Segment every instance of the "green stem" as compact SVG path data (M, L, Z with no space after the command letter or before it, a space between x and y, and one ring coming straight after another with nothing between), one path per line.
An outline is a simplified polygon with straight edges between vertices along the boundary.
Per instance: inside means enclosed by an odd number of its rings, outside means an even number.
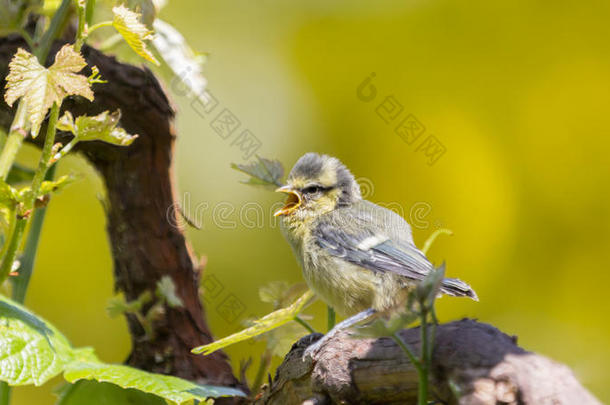
M75 43L73 48L78 52L79 52L85 40L86 36L85 32L86 22L86 4L83 6L77 6L78 21L78 25Z
M76 137L75 137L58 152L53 156L52 161L55 162L62 158L63 157L72 150L72 149L79 141L80 140Z
M35 43L33 39L27 30L22 28L22 29L19 30L20 35L23 37L31 51L35 49Z
M54 143L56 126L59 114L59 107L55 102L51 109L45 140L38 168L34 176L29 194L22 208L18 208L18 215L8 243L4 253L0 267L0 285L8 277L16 257L18 249L21 243L29 215L34 208L35 201L40 191L40 187L49 167L49 163L52 156L52 148Z
M55 140L56 125L59 117L59 105L56 103L51 107L46 136L39 164L34 176L31 187L32 193L32 197L31 206L33 207L35 200L38 196L42 182L43 181L50 166L50 163L53 156L53 147Z
M12 279L13 283L12 296L13 300L19 303L24 303L27 290L34 266L42 228L46 212L46 206L36 210L33 217L28 234L21 264L18 276ZM53 165L48 171L45 180L52 180L54 176L56 165Z
M5 144L0 155L0 178L5 181L24 139L27 134L26 126L27 112L27 105L22 99L19 104L14 118Z
M5 131L1 128L0 129L0 149L3 149L7 139L7 135Z
M86 24L91 25L95 8L96 0L88 0L86 6Z
M334 310L331 306L327 306L327 327L328 331L332 330L335 325L336 321L336 315Z
M11 387L5 382L0 382L0 405L9 405L10 401L10 399Z
M42 65L44 65L52 44L55 39L59 36L60 32L66 21L69 15L71 0L62 0L62 2L55 13L47 30L41 39L38 47L34 53Z
M265 376L268 372L271 363L272 357L272 352L268 349L266 349L261 357L261 361L254 380L252 385L251 390L253 394L257 394L260 390Z
M88 28L87 32L87 36L89 36L91 33L100 28L107 27L109 27L113 25L113 21L105 21L98 23Z
M430 351L428 337L427 317L427 312L426 308L422 306L421 315L421 321L422 323L420 327L421 337L421 349L420 358L421 370L419 374L418 395L418 405L426 405L428 396L428 375L430 364Z
M426 255L431 246L436 239L440 234L453 235L453 232L450 230L445 228L441 228L434 231L428 238L425 242L423 247L421 250L424 255Z
M296 316L294 320L305 328L311 333L316 333L315 329L307 322L298 316Z

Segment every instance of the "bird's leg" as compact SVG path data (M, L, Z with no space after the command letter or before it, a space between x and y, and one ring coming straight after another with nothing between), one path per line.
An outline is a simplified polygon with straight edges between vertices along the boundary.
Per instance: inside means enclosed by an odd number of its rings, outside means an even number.
M315 357L322 346L341 331L349 328L363 321L368 319L377 313L376 309L369 308L335 325L332 329L315 343L307 347L307 348L304 352L304 360L309 357L315 360Z

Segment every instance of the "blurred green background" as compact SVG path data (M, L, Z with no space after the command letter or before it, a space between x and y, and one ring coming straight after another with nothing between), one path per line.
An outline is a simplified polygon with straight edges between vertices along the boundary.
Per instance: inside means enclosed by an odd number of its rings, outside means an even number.
M187 96L175 94L178 133L175 173L185 208L204 228L187 232L197 254L207 257L206 275L223 288L207 305L210 324L217 338L238 331L245 317L263 315L272 309L258 299L258 288L272 280L301 281L300 271L270 214L281 196L239 184L245 177L230 168L230 162L245 163L244 153L233 141L246 128L262 143L256 153L291 165L303 152L316 151L338 156L364 184L369 199L398 207L413 224L418 245L439 226L451 228L455 236L441 236L429 254L434 262L446 261L448 274L466 280L478 291L480 302L451 298L440 299L437 310L442 321L472 316L519 337L520 345L569 365L585 385L603 401L610 401L607 367L610 362L610 305L605 298L610 280L610 201L608 156L610 117L610 3L603 1L565 2L531 1L297 1L170 1L160 16L180 29L194 48L210 53L204 70L218 107L208 116L199 116ZM104 361L123 362L131 345L123 319L108 319L104 309L112 293L112 269L102 207L96 195L103 192L101 180L80 157L71 157L59 170L86 173L85 178L52 200L27 305L52 322L78 346L93 345ZM15 388L15 404L52 404L50 392L61 380L56 379L41 388ZM210 126L210 121L225 107L242 122L236 132L224 140ZM411 113L426 131L410 145L394 132L399 122ZM263 343L243 343L227 349L236 368L240 361L252 355L256 367ZM445 151L433 165L419 146L431 134ZM242 308L235 320L221 316L221 305L227 297L238 298ZM367 102L357 97L358 86L374 72L375 98ZM387 124L381 116L388 96L403 107L399 116ZM309 310L319 331L325 327L325 307L318 303ZM252 226L252 203L260 204L259 224ZM33 150L25 150L21 161L34 160Z

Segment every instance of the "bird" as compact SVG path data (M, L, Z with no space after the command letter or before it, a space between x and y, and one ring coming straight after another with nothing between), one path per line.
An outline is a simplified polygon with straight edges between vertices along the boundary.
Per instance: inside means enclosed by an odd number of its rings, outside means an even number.
M328 155L309 152L300 157L288 175L285 185L275 191L287 194L285 205L273 214L280 219L280 229L290 245L301 268L305 280L310 289L327 304L347 319L337 325L320 340L306 349L305 356L314 357L322 345L339 331L378 316L388 316L403 309L409 294L427 274L434 270L434 266L414 244L410 226L405 219L393 211L363 199L359 185L350 171L339 159ZM447 295L478 300L477 293L466 283L456 278L444 278L439 291Z

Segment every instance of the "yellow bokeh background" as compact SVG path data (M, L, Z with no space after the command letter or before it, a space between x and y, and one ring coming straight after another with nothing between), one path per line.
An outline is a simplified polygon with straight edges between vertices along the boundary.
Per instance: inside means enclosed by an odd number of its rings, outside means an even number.
M610 3L602 1L569 2L412 0L408 1L205 1L170 1L160 16L180 29L194 48L210 53L204 70L218 105L211 116L199 116L187 95L172 95L178 112L175 174L183 202L188 201L190 214L203 221L203 229L187 231L196 254L207 257L206 275L213 275L224 290L208 304L209 322L217 338L239 330L243 319L268 313L271 307L259 301L257 288L273 280L302 281L299 268L269 213L280 196L238 183L245 177L230 168L230 163L245 163L242 151L233 142L240 131L247 128L262 142L257 154L291 164L307 150L338 156L367 187L369 200L397 205L416 226L414 232L418 245L439 226L453 229L454 237L440 237L429 254L435 263L446 261L448 275L468 281L478 291L480 302L451 298L440 299L437 310L442 321L471 316L518 337L522 346L567 364L600 401L610 401L607 369L610 362L610 305L606 297L610 279L610 164L608 160L610 117ZM104 361L122 362L128 354L130 344L124 320L107 318L104 308L112 293L112 263L99 196L103 191L101 180L81 157L70 157L59 171L84 173L84 178L51 201L40 250L26 304L61 329L76 346L93 346ZM41 388L15 388L15 405L52 404L51 389L62 381L57 378ZM242 122L238 131L224 140L210 127L211 119L226 107ZM410 146L393 131L399 120L411 113L425 128L425 134ZM256 366L263 344L242 343L226 350L235 366L251 355ZM447 151L433 164L417 146L427 135L434 135ZM232 293L245 307L239 319L228 322L216 308ZM400 117L388 124L378 115L378 106L390 95L403 107ZM240 209L252 201L261 205L262 224L255 226L240 218ZM356 88L372 74L377 95L373 101L361 101ZM324 330L326 309L319 302L311 308L314 327ZM24 150L21 161L34 161L35 150Z

